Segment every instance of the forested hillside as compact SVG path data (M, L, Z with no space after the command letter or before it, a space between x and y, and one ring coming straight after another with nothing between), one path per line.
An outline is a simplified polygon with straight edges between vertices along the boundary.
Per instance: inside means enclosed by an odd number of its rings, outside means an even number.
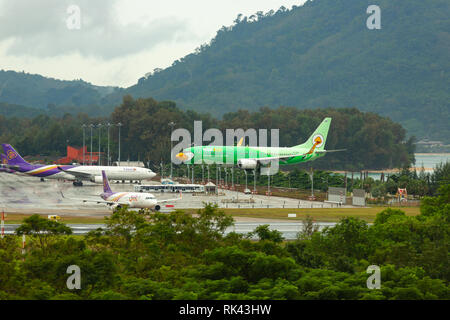
M33 117L43 113L43 110L35 109L37 108L26 107L21 105L5 103L4 102L0 102L0 115L8 117L17 117L21 118L26 117Z
M0 70L0 102L21 105L38 109L45 109L49 106L55 106L76 107L92 105L100 106L110 104L105 100L105 96L119 89L112 87L103 87L93 85L82 80L68 81L57 80L52 78L48 78L38 75L19 72Z
M449 141L450 104L450 72L450 28L450 2L446 0L401 0L397 1L381 0L376 3L381 9L381 30L370 30L366 27L367 9L374 1L332 0L315 0L289 10L282 8L275 12L259 13L249 17L238 16L234 25L220 29L210 43L202 46L194 53L174 62L171 67L155 73L127 90L132 96L174 100L181 108L212 112L215 116L240 109L254 110L262 106L276 107L283 105L304 108L353 107L387 116L403 124L410 134L419 137L427 137Z
M253 111L265 106L275 109L283 105L299 109L354 108L387 116L403 125L408 135L450 143L450 72L450 20L448 16L450 4L449 0L400 0L396 1L380 0L376 3L381 9L381 30L369 30L366 26L367 8L374 1L332 0L316 0L288 9L281 7L278 11L259 12L249 17L239 15L232 26L221 28L210 42L201 46L195 52L176 61L167 69L156 69L130 88L99 87L83 81L62 81L35 75L0 70L0 102L36 108L51 115L76 114L81 111L93 116L107 116L122 100L123 95L173 101L184 110L192 110L202 113L207 112L217 118L228 112L244 109ZM0 114L29 116L29 110L1 107ZM142 70L143 75L150 70Z

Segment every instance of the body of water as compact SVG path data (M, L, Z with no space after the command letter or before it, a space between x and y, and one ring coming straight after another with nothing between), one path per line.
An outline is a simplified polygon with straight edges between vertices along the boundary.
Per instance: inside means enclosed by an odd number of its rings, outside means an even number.
M438 164L443 163L450 162L450 153L444 153L440 154L436 153L416 153L415 156L416 163L412 166L416 167L419 173L423 166L425 172L432 173L434 169ZM369 170L368 176L378 181L381 177L381 172L370 172ZM385 176L397 173L396 171L388 170L384 172ZM361 173L359 172L354 172L354 179L359 178ZM347 177L351 179L351 172L347 172ZM344 173L340 173L338 174L344 175Z
M415 167L419 168L424 167L427 172L427 169L434 169L438 164L443 163L450 162L450 153L437 154L431 153L430 154L424 153L419 153L415 154L415 161L416 159Z

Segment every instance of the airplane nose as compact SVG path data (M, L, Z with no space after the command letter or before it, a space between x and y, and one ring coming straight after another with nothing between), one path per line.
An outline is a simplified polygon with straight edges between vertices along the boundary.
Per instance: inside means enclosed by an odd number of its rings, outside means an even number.
M176 158L184 162L191 160L193 158L194 154L190 152L181 152L176 155Z
M156 172L155 174L152 170L148 169L147 169L146 173L147 179L151 179L156 176Z

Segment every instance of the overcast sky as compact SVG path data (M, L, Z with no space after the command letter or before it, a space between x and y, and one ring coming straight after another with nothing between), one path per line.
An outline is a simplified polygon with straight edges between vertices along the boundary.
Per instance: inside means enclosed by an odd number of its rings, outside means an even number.
M129 86L135 84L139 78L155 68L164 68L170 66L172 62L192 52L203 43L209 42L223 25L230 26L239 13L249 16L259 11L277 10L281 5L289 9L294 5L301 5L306 0L120 0L0 0L0 69L22 71L65 80L82 79L97 85Z

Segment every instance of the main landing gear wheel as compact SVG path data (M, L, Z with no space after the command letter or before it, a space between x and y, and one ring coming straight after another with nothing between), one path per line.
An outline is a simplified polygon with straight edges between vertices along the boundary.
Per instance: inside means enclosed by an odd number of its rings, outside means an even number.
M84 184L80 181L74 181L73 184L75 186L80 186L80 187Z

